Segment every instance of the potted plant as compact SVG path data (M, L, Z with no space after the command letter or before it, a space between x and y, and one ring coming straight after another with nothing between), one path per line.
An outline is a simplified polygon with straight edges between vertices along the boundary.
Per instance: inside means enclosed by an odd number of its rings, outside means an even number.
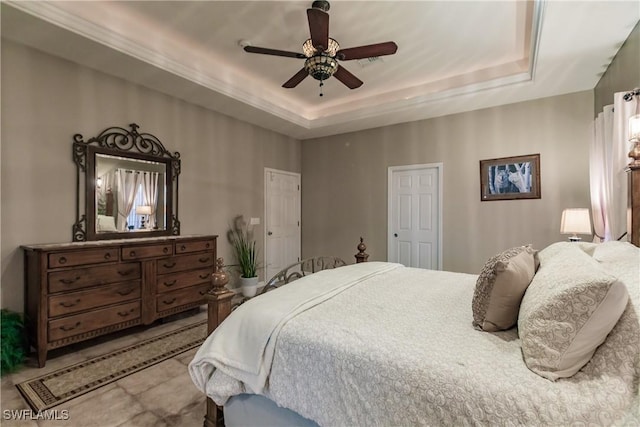
M253 233L246 224L242 216L239 216L234 219L234 225L229 232L229 239L233 247L234 254L236 258L240 272L240 283L243 296L250 297L255 296L258 285L258 276L257 272L258 266L258 262L256 242L253 238Z
M0 354L1 356L1 362L0 375L4 375L15 371L22 365L25 355L24 323L20 314L6 309L2 309L0 322L1 328L0 340L1 348Z

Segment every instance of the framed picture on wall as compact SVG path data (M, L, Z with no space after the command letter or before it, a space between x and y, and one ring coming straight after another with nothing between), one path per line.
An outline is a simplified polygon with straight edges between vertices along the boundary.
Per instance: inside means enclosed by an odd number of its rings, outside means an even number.
M541 198L540 178L540 154L528 155L482 160L480 162L481 201L507 200L518 199L537 199Z

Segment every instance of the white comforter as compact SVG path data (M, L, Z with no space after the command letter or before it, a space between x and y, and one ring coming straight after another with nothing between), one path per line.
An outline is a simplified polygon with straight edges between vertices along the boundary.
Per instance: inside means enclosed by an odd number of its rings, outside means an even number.
M476 276L463 274L402 268L394 268L342 289L340 293L292 317L280 326L274 345L270 367L265 364L267 385L260 392L277 403L323 425L564 425L575 423L603 425L640 422L638 411L639 343L637 314L640 310L640 283L637 248L621 245L601 246L594 256L610 267L629 286L631 301L618 324L587 366L572 378L551 382L528 370L523 361L516 329L495 334L478 331L472 327L471 302ZM223 404L229 396L255 390L254 386L215 360L203 346L190 366L194 382L219 404ZM317 273L269 294L285 293L289 286L313 285ZM267 298L261 297L250 301L254 307L267 303ZM355 267L342 267L343 272Z
M403 266L399 264L372 262L334 270L327 270L313 274L310 284L308 279L294 282L287 286L286 292L272 292L265 295L259 300L254 300L240 306L234 316L229 316L207 339L199 349L189 368L194 383L203 393L214 366L228 375L242 382L248 391L257 394L262 394L270 372L276 342L281 329L291 319L353 286L364 282L368 279Z

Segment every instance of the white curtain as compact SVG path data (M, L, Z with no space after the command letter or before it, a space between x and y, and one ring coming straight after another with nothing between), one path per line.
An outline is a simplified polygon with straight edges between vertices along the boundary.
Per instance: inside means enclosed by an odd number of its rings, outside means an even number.
M158 187L158 182L159 172L144 172L142 180L143 196L144 194L145 204L151 206L151 213L149 216L149 221L148 226L153 229L156 225L157 219L156 220L157 209Z
M631 146L628 140L628 120L635 113L638 102L637 96L628 102L623 100L624 92L614 93L614 105L605 106L595 121L593 138L590 150L590 180L592 213L595 233L594 241L602 241L615 240L621 237L626 231L627 185L627 178L625 169L630 160L627 156Z
M116 178L116 174L115 170L110 170L99 177L100 182L100 186L95 188L98 194L97 201L97 208L99 214L104 214L112 216L116 216L116 211L112 212L107 211L108 202L107 197L107 193L109 190L114 197L113 203L115 209L116 204L115 195L117 187Z
M127 218L133 206L140 180L140 173L122 169L117 169L117 174L118 190L117 195L118 215L116 224L116 228L120 231L126 231L127 223Z

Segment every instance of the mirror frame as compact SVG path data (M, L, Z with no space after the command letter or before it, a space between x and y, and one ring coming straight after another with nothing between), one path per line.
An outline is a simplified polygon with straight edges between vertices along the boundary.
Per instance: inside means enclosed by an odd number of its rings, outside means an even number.
M110 127L106 129L97 136L89 139L85 142L81 134L75 134L73 138L73 159L77 166L77 198L76 221L73 226L72 234L74 242L114 239L120 239L180 235L180 222L178 218L178 177L181 171L181 164L179 151L172 153L167 150L157 137L147 133L138 133L138 124L132 123L129 130L119 127ZM96 232L96 181L95 170L96 154L103 154L162 163L166 165L166 227L162 230L153 230L142 233L124 232Z

